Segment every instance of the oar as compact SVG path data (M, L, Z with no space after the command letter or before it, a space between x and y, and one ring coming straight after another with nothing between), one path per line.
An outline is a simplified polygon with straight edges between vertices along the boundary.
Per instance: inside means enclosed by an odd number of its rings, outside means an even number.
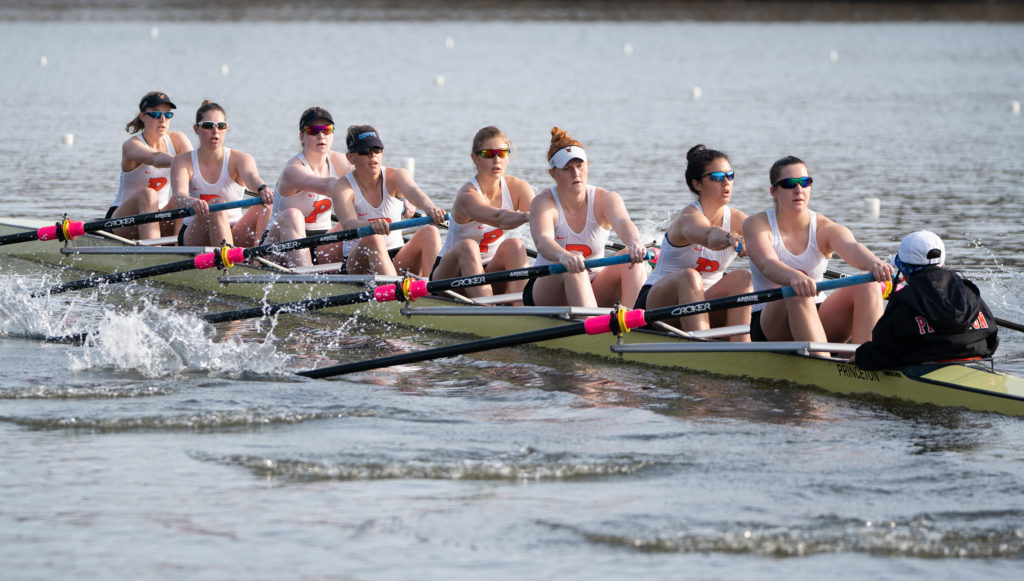
M430 281L406 279L403 283L383 285L375 288L343 295L336 295L284 303L274 303L261 306L218 313L207 314L201 317L207 322L214 323L260 317L280 313L302 312L374 301L381 302L414 300L420 297L444 291L504 282L528 279L544 276L564 273L567 269L561 264L545 265ZM629 262L629 255L618 255L585 261L586 268L589 269Z
M575 322L550 328L472 341L455 345L395 355L387 357L299 372L298 375L316 378L321 378L396 365L441 358L586 334L598 334L608 332L623 332L661 320L772 301L796 295L791 287L784 287L659 308L647 311L641 309L628 311L624 309L605 315L590 318L583 322ZM872 282L874 276L868 273L835 280L818 282L817 289L822 291Z
M274 254L368 236L374 233L371 226L362 227L249 248L233 247L224 247L217 251L200 254L194 258L166 264L113 273L55 285L46 290L33 292L31 296L35 297L94 287L102 284L135 280L194 269L226 268L238 263L269 254ZM432 221L430 217L423 217L397 222L391 225L391 229L396 230L428 224Z
M186 217L194 213L191 208L182 208L178 209L114 218L88 222L74 222L67 219L54 225L41 228L36 231L28 231L4 236L0 236L0 245L10 244L38 240L42 241L56 239L60 241L72 240L82 234L115 228L175 219ZM209 208L210 212L217 212L237 208L241 208L256 205L262 203L261 198L257 197L212 205Z

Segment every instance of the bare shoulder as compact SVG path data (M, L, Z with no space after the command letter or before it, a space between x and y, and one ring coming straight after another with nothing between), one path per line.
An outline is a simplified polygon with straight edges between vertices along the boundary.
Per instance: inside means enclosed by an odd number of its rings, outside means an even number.
M732 225L738 225L745 221L749 216L741 210L734 208L730 206Z
M177 153L191 151L193 148L192 143L184 133L177 131L172 131L169 135Z
M749 216L743 222L743 229L746 231L750 231L769 230L769 224L766 212L763 211Z
M532 195L534 194L534 189L526 180L513 176L506 175L504 177L511 193L517 191L526 192Z
M330 155L331 162L339 176L344 175L352 171L354 167L348 159L346 155L342 153L331 151L329 155Z

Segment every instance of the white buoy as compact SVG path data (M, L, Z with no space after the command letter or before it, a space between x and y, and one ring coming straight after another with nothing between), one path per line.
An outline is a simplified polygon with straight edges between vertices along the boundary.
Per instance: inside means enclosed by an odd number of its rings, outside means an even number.
M446 37L445 42L445 48L448 49L452 49L454 46L455 42L453 38L453 37L448 36L450 37Z
M625 55L629 55L633 54L634 50L634 46L630 43L626 43L623 48L623 51Z
M415 169L415 159L411 157L403 158L401 167L410 173L410 177L414 177Z
M702 96L702 89L699 87L694 87L692 90L692 96L693 100L699 100Z
M73 145L74 141L74 135L70 133L67 133L62 136L62 140L63 144L69 146Z
M436 86L442 86L445 84L445 80L443 76L441 75L437 75L434 81Z
M1021 104L1019 100L1015 100L1011 102L1011 112L1015 115L1020 115L1021 111Z
M46 56L40 56L39 62L40 66L44 67L48 65L48 60Z
M227 76L229 73L229 66L226 64L222 64L220 68L220 74L223 76Z
M874 218L878 218L880 215L880 198L865 198L865 206L866 212Z
M158 38L160 33L158 28L154 26L154 27L151 28L150 33L151 38L155 40L156 39Z
M839 55L837 51L836 50L832 50L829 54L829 60L834 63L838 61L839 59Z

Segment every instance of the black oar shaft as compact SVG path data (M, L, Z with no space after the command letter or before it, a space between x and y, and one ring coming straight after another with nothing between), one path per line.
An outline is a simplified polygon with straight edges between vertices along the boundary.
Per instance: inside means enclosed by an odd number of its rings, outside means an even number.
M282 313L302 312L368 302L374 299L374 292L371 288L360 292L343 295L337 295L297 301L286 303L274 303L250 308L203 315L202 318L209 323L215 323L261 317Z
M204 253L190 259L167 264L108 274L51 286L48 290L33 292L31 296L35 297L98 286L102 284L129 281L193 269L219 268L242 262L266 255L349 240L374 234L371 225L362 227L250 248L228 248L215 252ZM431 223L431 218L426 217L402 221L391 224L391 228L396 230Z
M514 346L585 334L598 334L619 328L623 330L634 328L660 320L744 306L796 295L790 286L701 301L646 311L641 310L629 311L623 310L621 321L616 313L591 318L582 323L571 323L551 328L471 341L456 345L436 348L375 359L300 372L299 375L316 378L321 378L397 365L472 353L498 348ZM867 283L873 280L872 274L863 274L836 280L817 283L820 291Z
M299 372L298 375L314 378L322 378L391 366L478 352L488 350L568 337L585 333L583 323L572 323L537 331L529 331L517 334L472 341L456 345L400 354L382 358Z

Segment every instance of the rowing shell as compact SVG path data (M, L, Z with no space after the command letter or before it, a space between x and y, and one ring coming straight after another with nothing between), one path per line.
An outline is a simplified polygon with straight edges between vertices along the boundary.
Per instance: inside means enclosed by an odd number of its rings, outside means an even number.
M607 335L581 335L537 344L541 346L653 365L727 376L776 381L812 387L840 394L864 394L937 405L1024 416L1024 378L995 371L986 363L954 363L918 365L897 370L865 371L841 359L813 357L807 354L831 346L836 353L846 346L794 343L734 343L688 339L640 328L617 339ZM393 305L370 303L329 309L333 311L372 317L384 321L423 328L489 337L562 325L567 321L605 313L608 309L584 309L576 307L507 307L459 306L447 297L427 297L400 309ZM191 271L162 276L155 280L228 295L278 302L349 292L396 280L388 277L285 273L247 265L235 265L227 275L204 271ZM109 236L83 235L64 248L42 242L0 247L0 254L95 272L110 272L158 264L211 250L199 247L159 247L127 244ZM46 222L0 220L0 235L38 229Z

